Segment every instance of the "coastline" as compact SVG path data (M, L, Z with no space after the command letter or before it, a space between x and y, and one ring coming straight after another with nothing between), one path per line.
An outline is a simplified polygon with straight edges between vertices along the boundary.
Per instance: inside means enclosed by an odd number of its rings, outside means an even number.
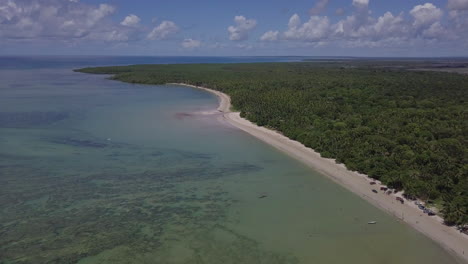
M228 95L218 91L203 87L181 83L169 83L174 85L178 85L201 89L216 95L219 101L219 105L217 109L222 115L222 119L237 128L242 130L294 158L324 175L377 207L394 216L433 240L464 262L468 264L468 236L460 232L453 227L447 226L443 224L443 219L438 216L429 216L423 213L413 202L405 200L406 202L402 204L396 200L396 197L401 197L402 192L389 195L385 194L378 189L382 186L378 180L376 185L369 185L373 180L366 175L353 171L348 170L343 164L338 164L334 159L322 158L320 154L298 142L290 139L275 131L257 125L241 117L239 112L233 112L230 110L231 106L231 101ZM372 188L380 191L378 193L373 193Z

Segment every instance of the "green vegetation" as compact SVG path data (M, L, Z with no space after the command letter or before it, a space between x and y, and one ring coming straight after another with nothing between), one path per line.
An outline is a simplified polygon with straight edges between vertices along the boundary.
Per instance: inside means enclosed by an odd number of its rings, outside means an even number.
M446 223L453 225L467 225L468 219L467 104L468 76L450 73L409 71L388 67L374 67L369 64L309 63L298 63L218 64L178 65L147 65L115 67L89 68L78 70L85 73L115 74L114 79L130 83L159 84L178 82L200 85L224 92L231 96L234 107L240 110L242 116L260 125L275 129L292 139L297 140L321 153L323 157L335 158L349 168L367 174L395 189L404 189L408 197L441 201Z

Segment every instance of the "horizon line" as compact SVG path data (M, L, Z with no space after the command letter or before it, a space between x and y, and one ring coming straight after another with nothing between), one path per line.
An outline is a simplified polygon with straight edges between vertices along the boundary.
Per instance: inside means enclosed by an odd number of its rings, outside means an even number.
M223 55L225 56L219 55L96 55L90 54L76 55L56 54L52 55L38 54L34 54L28 55L20 54L4 55L0 54L0 58L15 57L156 57L177 57L194 58L199 57L220 58L224 58L228 57L233 58L237 57L241 58L256 57L262 57L266 58L277 57L290 57L313 58L328 58L351 59L415 59L455 59L453 58L462 59L468 59L468 55L452 56L353 56L325 55Z

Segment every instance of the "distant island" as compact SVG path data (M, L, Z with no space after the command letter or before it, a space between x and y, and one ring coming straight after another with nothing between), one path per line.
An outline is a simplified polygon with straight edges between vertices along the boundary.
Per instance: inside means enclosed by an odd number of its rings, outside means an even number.
M436 65L425 62L397 62L357 61L331 61L287 63L204 64L142 65L78 69L77 72L100 74L114 74L113 79L130 83L151 84L182 83L209 88L230 95L233 107L245 118L256 124L279 132L291 139L298 141L320 153L322 157L335 159L349 169L366 175L397 191L404 191L404 196L409 200L420 199L442 215L447 225L457 225L463 232L468 224L468 146L467 142L468 76L456 73L436 72L464 68L464 66L451 67L438 61Z

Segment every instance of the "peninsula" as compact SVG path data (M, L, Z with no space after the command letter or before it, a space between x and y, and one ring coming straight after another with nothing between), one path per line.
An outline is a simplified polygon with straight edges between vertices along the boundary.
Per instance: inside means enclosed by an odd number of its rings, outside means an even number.
M413 72L395 67L388 68L365 65L348 65L328 63L266 63L260 64L159 65L89 68L78 71L90 73L115 74L114 79L132 83L157 84L176 83L204 89L217 95L220 99L219 110L226 121L312 167L368 201L412 226L462 258L468 261L468 236L461 231L467 226L468 184L466 169L466 139L463 135L466 112L466 93L468 77L453 73ZM438 216L428 216L426 207L438 212ZM426 204L424 212L415 201ZM235 111L231 112L231 98Z

